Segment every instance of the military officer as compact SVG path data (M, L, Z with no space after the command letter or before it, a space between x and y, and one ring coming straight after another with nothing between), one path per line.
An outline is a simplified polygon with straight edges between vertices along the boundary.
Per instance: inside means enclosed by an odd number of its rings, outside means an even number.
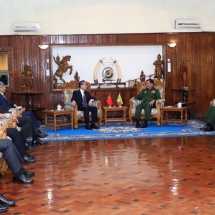
M204 132L214 131L214 127L213 125L215 122L215 106L210 106L208 110L205 117L206 125L202 128Z
M136 108L135 114L136 122L136 128L140 128L140 127L144 128L148 127L148 123L147 122L149 119L151 112L152 108L155 108L156 106L156 101L159 99L161 99L160 93L158 89L154 88L154 83L153 79L149 79L147 80L146 81L146 88L141 90L141 91L137 96L132 98L133 99L141 100L142 102ZM141 127L140 122L141 112L143 108L145 112L145 119L142 124L142 126Z

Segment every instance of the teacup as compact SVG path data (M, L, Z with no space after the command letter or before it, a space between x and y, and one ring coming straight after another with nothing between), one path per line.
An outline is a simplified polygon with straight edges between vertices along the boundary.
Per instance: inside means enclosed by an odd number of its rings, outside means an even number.
M61 105L57 105L57 110L61 110L62 108L62 106Z
M182 103L180 101L177 105L178 108L181 108L182 107Z

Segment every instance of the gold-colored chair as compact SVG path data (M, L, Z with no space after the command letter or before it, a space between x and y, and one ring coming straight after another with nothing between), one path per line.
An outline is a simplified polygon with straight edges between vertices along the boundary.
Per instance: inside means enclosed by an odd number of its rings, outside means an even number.
M0 173L1 175L5 175L8 169L8 166L6 162L3 157L2 153L0 151ZM7 138L6 127L7 126L2 125L0 131L0 139L5 139Z
M164 106L165 98L165 82L161 82L160 80L154 79L154 88L158 89L160 91L161 99L157 100L156 103L156 108L154 108L152 109L150 119L152 118L156 118L157 120L157 125L160 126L161 126L161 121L160 108ZM130 105L129 109L129 113L130 125L133 125L134 121L133 121L135 114L137 104L138 106L141 102L141 101L136 99L132 100L130 99L129 105ZM136 86L137 84L137 94L139 94L141 90L146 88L146 81L141 83L137 81ZM141 113L141 119L144 119L145 117L145 115L144 108Z
M211 106L215 106L215 99L214 99L210 101L209 104Z
M64 83L63 82L62 86L64 97L64 109L66 110L70 109L74 109L74 118L73 116L74 122L73 121L74 128L78 128L78 122L79 120L84 121L84 116L83 111L78 110L78 108L77 104L74 106L72 106L71 102L72 96L74 91L79 89L79 82L75 80L71 80L70 82ZM101 102L98 100L97 100L93 102L93 105L97 107L98 111L98 123L100 127L102 123L102 109ZM90 93L90 88L91 86L89 82L85 82L87 83L87 88ZM91 112L90 115L91 117Z

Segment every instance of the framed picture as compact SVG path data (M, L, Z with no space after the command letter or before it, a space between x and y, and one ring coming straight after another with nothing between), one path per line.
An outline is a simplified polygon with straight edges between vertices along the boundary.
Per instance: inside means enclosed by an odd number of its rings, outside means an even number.
M0 70L0 81L4 82L6 87L9 87L9 75L7 71Z
M133 87L135 84L135 80L128 80L128 87Z

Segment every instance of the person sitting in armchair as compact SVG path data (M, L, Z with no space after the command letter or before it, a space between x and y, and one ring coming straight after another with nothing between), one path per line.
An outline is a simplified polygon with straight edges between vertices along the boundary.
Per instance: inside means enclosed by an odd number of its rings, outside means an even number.
M214 131L214 127L213 125L215 122L215 106L210 106L206 114L205 119L206 123L204 127L200 129L203 130L205 132L206 132Z
M132 99L137 99L142 101L136 108L135 114L136 124L136 128L140 128L140 127L144 128L148 127L148 120L149 120L152 108L156 107L156 101L161 98L159 90L153 87L154 85L154 81L153 79L149 79L147 80L146 81L146 88L141 90L139 94L135 97L131 98ZM145 112L145 119L142 124L142 126L141 127L140 122L141 112L143 108Z
M73 94L73 95L71 100L73 107L76 103L78 107L78 110L80 110L84 112L85 128L89 130L93 129L97 129L99 128L96 124L98 119L97 112L97 107L93 106L92 105L93 101L97 99L96 98L90 95L90 94L87 90L87 85L85 81L83 80L79 82L79 90L74 91ZM89 124L89 112L91 112L92 116L92 121L90 126Z
M0 80L0 108L6 110L10 112L12 112L13 109L17 107L17 105L9 102L5 96L4 94L6 90L6 87L3 81L2 83ZM40 129L40 126L36 119L36 118L32 112L33 111L24 111L22 114L22 116L28 116L30 117L35 128L37 133L37 137L42 138L44 138L48 135L43 133L42 132Z

